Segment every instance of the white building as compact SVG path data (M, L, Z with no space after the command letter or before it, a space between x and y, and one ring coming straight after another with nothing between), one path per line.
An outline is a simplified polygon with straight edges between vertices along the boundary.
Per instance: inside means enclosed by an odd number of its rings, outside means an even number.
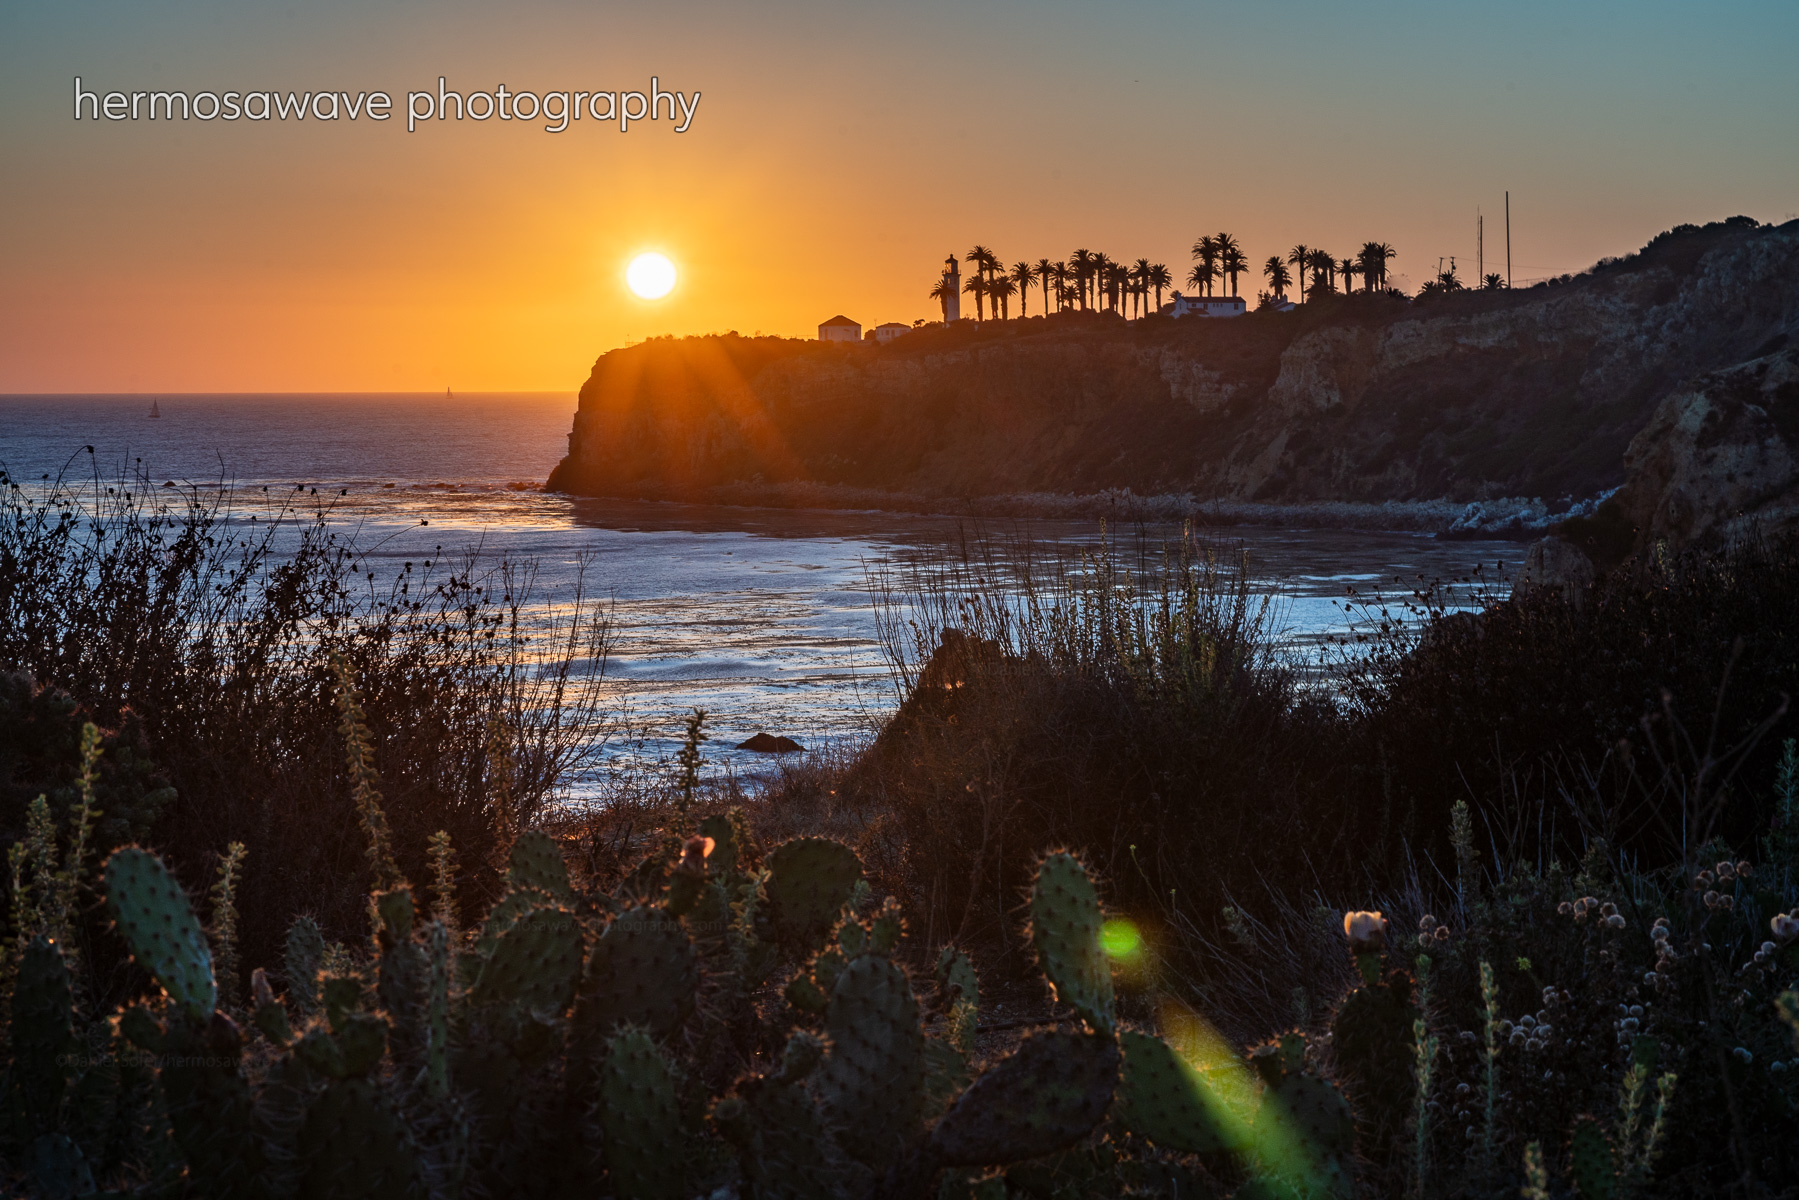
M872 331L877 342L883 344L912 331L912 327L902 322L887 322L878 326Z
M1243 315L1247 310L1246 301L1240 296L1207 296L1185 297L1179 292L1174 292L1171 297L1172 303L1169 310L1171 316L1230 317Z
M861 327L859 323L840 314L823 323L818 326L818 340L825 341L857 342L861 340Z

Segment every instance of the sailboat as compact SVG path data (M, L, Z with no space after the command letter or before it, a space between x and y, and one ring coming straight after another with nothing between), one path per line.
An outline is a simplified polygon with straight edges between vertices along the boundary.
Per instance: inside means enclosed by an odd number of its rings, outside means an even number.
M450 388L446 387L446 399L453 399L453 395Z
M157 401L153 400L152 407L148 415L149 418L157 419L161 417Z

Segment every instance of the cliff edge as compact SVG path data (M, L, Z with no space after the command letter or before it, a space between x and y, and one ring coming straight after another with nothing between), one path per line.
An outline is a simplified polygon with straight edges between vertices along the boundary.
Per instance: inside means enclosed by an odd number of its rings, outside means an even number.
M1742 504L1771 519L1789 511L1794 441L1790 414L1790 355L1782 355L1799 322L1799 221L1774 228L1736 219L1664 233L1636 254L1539 287L1412 300L1383 293L1322 297L1292 313L1257 312L1229 321L1078 314L922 329L879 347L733 335L656 339L602 355L582 391L567 454L549 480L550 489L582 494L717 500L796 483L957 500L1031 493L1092 493L1115 489L1278 504L1327 501L1478 501L1533 496L1563 507L1623 489L1631 521L1681 537L1727 525ZM1704 519L1676 517L1655 489L1700 487L1695 480L1750 471L1744 458L1709 449L1718 437L1758 440L1755 481L1705 492ZM1690 411L1701 393L1721 416L1699 420Z

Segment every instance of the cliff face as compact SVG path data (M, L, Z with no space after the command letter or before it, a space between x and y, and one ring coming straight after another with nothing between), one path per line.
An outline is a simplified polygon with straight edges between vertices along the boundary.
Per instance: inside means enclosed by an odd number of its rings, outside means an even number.
M1736 221L1663 235L1640 254L1556 285L1415 302L1363 294L1319 300L1292 314L1255 313L1232 321L1123 320L1078 314L914 332L881 348L731 336L652 341L604 355L583 390L569 451L549 485L566 492L707 498L718 486L807 482L947 497L1128 489L1258 501L1586 498L1626 483L1626 448L1684 383L1773 353L1799 324L1799 221L1776 229Z

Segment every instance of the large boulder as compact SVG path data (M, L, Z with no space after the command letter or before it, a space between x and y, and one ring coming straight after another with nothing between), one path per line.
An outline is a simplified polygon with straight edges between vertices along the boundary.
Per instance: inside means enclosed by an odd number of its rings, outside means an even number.
M1755 530L1773 534L1799 525L1799 347L1786 345L1784 336L1772 351L1735 367L1702 375L1663 399L1644 428L1631 441L1624 457L1630 478L1615 499L1627 521L1635 527L1640 552L1662 542L1675 551L1697 543L1727 541Z

